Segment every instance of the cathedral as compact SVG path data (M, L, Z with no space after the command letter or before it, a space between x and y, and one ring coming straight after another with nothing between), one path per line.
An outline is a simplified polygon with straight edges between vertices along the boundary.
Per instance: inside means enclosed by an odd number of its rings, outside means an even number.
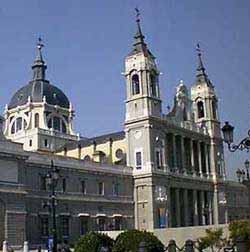
M197 50L197 71L190 91L182 80L177 87L172 110L165 114L162 108L161 92L159 84L159 71L153 54L146 43L139 18L136 19L136 31L131 51L125 58L124 81L126 92L124 127L122 131L112 133L91 138L81 136L73 131L73 113L72 104L62 90L48 80L46 76L46 64L42 54L43 46L41 39L38 40L35 59L32 65L32 77L28 84L22 87L13 95L0 120L3 130L0 134L0 167L2 171L0 177L0 241L7 240L12 244L21 244L25 239L34 244L46 242L51 228L50 210L46 207L50 194L46 181L46 175L50 169L51 159L61 172L56 191L57 210L56 215L59 238L73 241L90 230L105 231L132 229L149 230L196 226L204 226L224 224L236 219L249 218L250 196L249 188L239 183L227 180L218 108L218 99L214 85L207 75L199 46Z

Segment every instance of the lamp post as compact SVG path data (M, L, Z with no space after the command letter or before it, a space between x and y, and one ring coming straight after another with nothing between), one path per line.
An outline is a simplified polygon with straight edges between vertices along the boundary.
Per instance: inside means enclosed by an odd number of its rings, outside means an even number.
M250 180L249 171L250 163L248 159L246 159L244 163L246 171L247 180L249 181Z
M50 195L50 205L52 217L52 236L53 240L52 247L52 252L57 252L57 237L56 218L56 203L55 190L60 176L59 174L59 170L58 168L54 166L54 163L52 159L51 161L51 170L47 173L46 178L46 182L50 189L51 194Z
M237 150L242 150L240 151L247 150L248 153L250 149L250 129L248 132L248 136L242 139L238 144L234 144L233 141L233 134L234 128L233 126L228 123L230 122L225 122L224 126L222 127L223 137L225 142L227 143L229 151L231 152L235 152Z

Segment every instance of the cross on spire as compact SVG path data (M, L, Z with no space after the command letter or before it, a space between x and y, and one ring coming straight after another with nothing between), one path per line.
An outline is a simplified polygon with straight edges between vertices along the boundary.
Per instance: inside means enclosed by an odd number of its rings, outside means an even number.
M43 42L41 37L38 38L37 47L40 51L44 46Z
M199 43L198 42L196 46L196 50L198 57L198 64L196 77L197 81L197 83L206 82L207 84L212 86L212 84L208 78L207 73L206 75L204 64L203 66L202 55L203 50L201 48Z
M136 22L140 22L140 12L138 8L135 8L136 14Z
M196 48L196 50L199 56L200 55L201 56L202 49L201 51L200 45L201 44L197 43Z
M45 71L47 67L46 66L42 56L42 49L44 46L44 44L41 37L39 37L37 41L36 57L33 66L32 64L33 74L33 80L40 79L45 79Z
M205 70L202 60L201 55L202 57L202 50L199 43L197 43L196 48L196 49L198 56L198 66L197 70L200 72L202 73L200 74L205 74Z

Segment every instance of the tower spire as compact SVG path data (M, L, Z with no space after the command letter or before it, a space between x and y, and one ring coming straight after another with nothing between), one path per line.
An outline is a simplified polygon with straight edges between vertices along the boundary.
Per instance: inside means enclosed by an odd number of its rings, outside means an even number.
M196 77L197 83L206 82L208 85L212 85L206 73L204 65L202 59L202 51L200 47L200 45L198 42L196 48L198 59L198 64Z
M45 78L45 71L47 67L43 59L42 54L42 49L44 46L44 45L41 38L39 36L37 44L36 55L35 60L32 66L33 74L33 80L39 80L37 79L44 80Z
M138 8L135 8L136 16L136 32L134 36L134 41L133 48L132 52L128 55L131 55L142 52L143 53L146 55L150 54L153 58L153 56L147 47L146 43L144 42L144 38L145 38L143 34L142 35L141 24L140 25L141 20L140 16L141 16L140 12Z
M197 50L198 60L198 68L197 66L198 75L201 74L201 75L205 75L205 70L202 60L202 51L200 47L200 45L201 44L197 43L196 52Z

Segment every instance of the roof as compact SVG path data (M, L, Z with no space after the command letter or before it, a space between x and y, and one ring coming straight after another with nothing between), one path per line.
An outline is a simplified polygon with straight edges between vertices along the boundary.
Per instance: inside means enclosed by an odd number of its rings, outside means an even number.
M32 66L33 76L31 81L26 85L20 88L12 97L8 106L8 110L25 104L29 101L29 98L31 102L43 102L45 97L47 103L51 105L57 105L64 108L69 108L70 104L68 99L64 93L57 87L50 84L50 83L47 79L46 81L45 72L47 68L42 56L42 51L43 45L40 37L37 44L37 51L35 60Z
M9 109L15 108L15 107L23 105L27 103L30 96L31 102L43 102L43 97L45 96L46 97L46 101L48 104L55 105L66 108L69 108L70 104L68 99L64 93L58 88L53 85L50 84L49 81L43 80L34 80L29 82L29 84L24 86L17 91L12 97L8 106Z
M148 48L146 43L144 42L144 38L145 38L143 34L142 33L140 24L140 20L138 19L136 20L137 26L137 30L134 36L134 42L132 51L127 55L130 56L134 55L138 53L143 53L147 58L147 56L151 56L153 59L155 58L151 52Z
M125 132L123 131L118 131L120 132L116 132L102 135L90 138L85 138L77 142L71 143L69 143L63 146L59 151L64 150L65 148L68 150L74 149L79 147L79 146L83 147L91 145L95 143L98 144L104 143L110 140L111 138L114 142L114 140L121 140L125 138Z

